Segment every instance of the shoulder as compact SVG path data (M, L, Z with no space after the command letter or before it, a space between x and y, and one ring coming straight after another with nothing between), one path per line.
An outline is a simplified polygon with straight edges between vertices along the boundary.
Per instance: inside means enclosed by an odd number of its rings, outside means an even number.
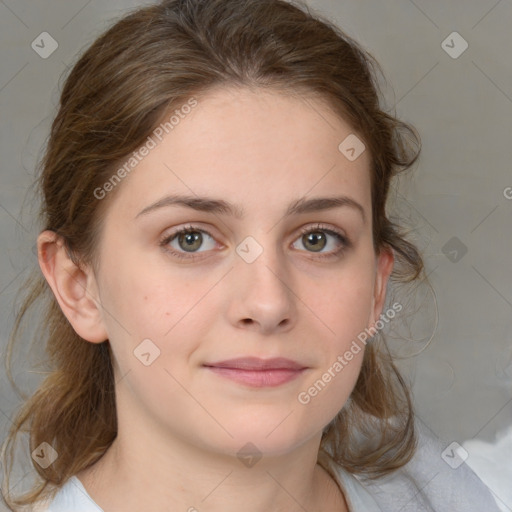
M79 479L73 475L58 491L53 499L41 501L35 504L30 512L104 512L92 499L89 495Z
M367 479L348 473L335 463L339 479L350 503L363 499L365 503L373 500L378 510L384 512L393 512L397 510L404 512L452 512L457 509L467 512L500 512L491 492L465 462L459 456L455 445L448 448L418 425L418 447L411 461L396 472L378 479ZM364 511L364 507L353 506L351 512Z

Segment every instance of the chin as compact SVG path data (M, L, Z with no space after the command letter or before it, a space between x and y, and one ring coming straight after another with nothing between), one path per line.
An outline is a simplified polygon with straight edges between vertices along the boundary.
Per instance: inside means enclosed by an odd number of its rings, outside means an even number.
M248 425L240 425L235 429L233 425L230 431L234 438L224 437L222 445L220 449L231 456L242 458L246 455L253 455L256 457L277 457L285 455L292 452L317 434L320 435L322 431L320 427L317 431L306 431L304 427L295 426L291 424L285 425L286 421L281 417L278 421L255 423Z

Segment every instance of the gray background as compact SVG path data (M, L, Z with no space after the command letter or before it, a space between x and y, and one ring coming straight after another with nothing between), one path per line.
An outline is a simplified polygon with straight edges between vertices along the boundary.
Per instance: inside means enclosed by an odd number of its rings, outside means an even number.
M412 305L419 310L408 332L396 326L390 329L391 342L404 357L398 364L412 381L418 418L446 444L475 438L492 441L497 432L512 424L512 286L511 267L512 237L512 174L512 58L512 3L508 0L436 1L316 0L307 3L337 23L378 59L391 86L384 90L389 108L395 106L398 117L414 124L422 136L423 153L410 178L400 182L396 197L396 209L411 228L410 237L422 248L433 293L422 291ZM77 54L126 10L144 3L133 0L40 0L0 0L0 148L1 160L0 185L0 348L2 355L13 320L15 292L36 262L33 250L37 230L29 190L56 105L62 73L75 62ZM0 372L0 430L2 439L18 402L1 367ZM28 393L39 380L25 357L17 361L16 383ZM59 43L56 51L44 60L31 47L31 42L45 30ZM452 59L441 44L455 30L469 45L459 57ZM446 40L452 52L461 49L461 42L453 38ZM405 343L398 340L405 334L411 339Z

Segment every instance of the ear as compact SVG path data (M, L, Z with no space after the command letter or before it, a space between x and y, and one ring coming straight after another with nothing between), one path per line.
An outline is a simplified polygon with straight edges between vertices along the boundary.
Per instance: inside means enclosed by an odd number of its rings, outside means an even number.
M394 253L392 248L386 246L381 251L377 259L374 288L373 305L373 317L372 326L379 319L383 309L386 297L387 284L394 265Z
M90 268L81 268L73 262L62 239L54 231L46 230L38 235L37 244L39 265L63 312L77 334L85 340L95 343L99 343L109 339L104 326L102 317L97 284L94 274Z

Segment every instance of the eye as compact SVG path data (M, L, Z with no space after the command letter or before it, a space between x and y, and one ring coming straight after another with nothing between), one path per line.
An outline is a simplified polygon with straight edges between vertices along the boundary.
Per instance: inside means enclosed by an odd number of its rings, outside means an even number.
M300 243L309 250L307 252L319 253L319 258L328 258L337 256L351 246L349 240L340 232L336 230L327 228L319 224L315 226L303 228L301 231ZM329 236L335 240L331 244L334 248L323 253L320 252L329 245Z
M216 243L212 235L207 231L196 226L189 225L163 237L165 238L159 243L167 251L177 258L193 260L201 257L200 254L216 248ZM315 226L301 229L301 236L299 239L303 246L309 252L318 254L317 258L332 258L338 256L347 249L351 247L351 243L342 233L330 228L318 224ZM210 238L210 247L204 247L204 240ZM334 246L331 250L322 252L329 245ZM333 239L330 244L329 238ZM205 250L199 251L200 247Z
M211 234L209 232L194 226L190 225L177 231L167 236L160 242L161 246L178 258L186 258L193 259L197 258L196 253L205 251L198 251L199 248L204 245L204 240L207 236L212 242L210 248L206 247L206 251L211 249L215 248L216 244Z

